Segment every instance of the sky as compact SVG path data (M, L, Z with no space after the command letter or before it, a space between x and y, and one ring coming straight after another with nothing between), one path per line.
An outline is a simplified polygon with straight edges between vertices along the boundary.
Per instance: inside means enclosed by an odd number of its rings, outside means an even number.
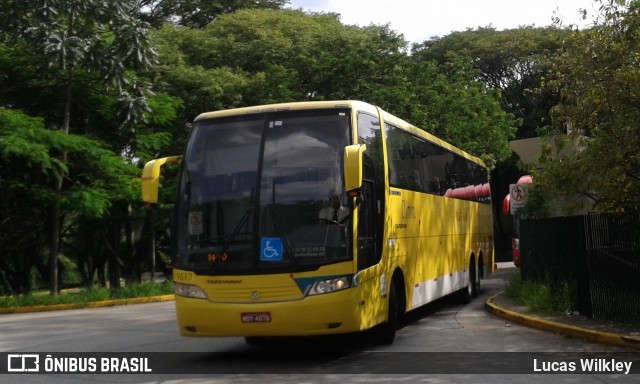
M413 42L422 42L434 36L444 36L456 31L463 31L469 28L485 27L490 25L500 30L533 25L539 27L551 25L553 17L558 16L562 18L565 25L572 24L582 26L588 25L591 19L583 20L579 12L581 8L586 9L589 15L594 15L598 7L592 0L290 0L291 8L315 12L331 12L340 14L342 23L352 25L367 26L371 24L390 24L391 29L403 34L406 40Z

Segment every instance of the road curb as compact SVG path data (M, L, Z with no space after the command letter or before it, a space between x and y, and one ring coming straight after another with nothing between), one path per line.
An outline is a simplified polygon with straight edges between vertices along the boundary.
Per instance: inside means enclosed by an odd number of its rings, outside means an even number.
M170 301L175 299L175 295L171 294L169 295L165 295L148 297L125 299L119 299L95 302L88 303L68 304L47 305L26 307L18 307L0 308L0 315L5 314L10 314L27 313L53 311L92 308L98 308L107 307L128 305L159 302Z
M625 336L613 333L597 331L562 323L547 320L537 317L515 312L499 306L493 301L501 292L488 299L485 303L485 309L491 313L515 323L522 324L534 328L592 341L600 343L637 349L640 349L640 337Z

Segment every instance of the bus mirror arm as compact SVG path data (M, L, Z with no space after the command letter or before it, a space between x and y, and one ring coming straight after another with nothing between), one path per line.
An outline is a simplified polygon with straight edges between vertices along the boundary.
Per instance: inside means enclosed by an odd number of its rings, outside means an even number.
M362 197L360 192L360 189L352 190L353 191L346 192L349 204L348 205L350 211L352 212L357 209L362 202Z

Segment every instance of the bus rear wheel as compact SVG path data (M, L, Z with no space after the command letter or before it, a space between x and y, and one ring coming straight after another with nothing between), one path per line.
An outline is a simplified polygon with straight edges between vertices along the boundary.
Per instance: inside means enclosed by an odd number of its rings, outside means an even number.
M482 260L479 260L478 263L477 268L474 268L474 275L473 273L474 280L472 296L475 298L479 296L481 288L482 270L483 267Z
M467 276L468 284L466 287L459 291L459 297L461 302L465 304L471 303L472 298L478 297L479 291L479 280L477 277L477 271L476 266L473 259L471 259L469 265L467 272Z

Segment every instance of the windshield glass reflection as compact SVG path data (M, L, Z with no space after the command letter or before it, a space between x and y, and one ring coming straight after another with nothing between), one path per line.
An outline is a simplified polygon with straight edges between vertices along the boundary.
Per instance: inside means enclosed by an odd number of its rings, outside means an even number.
M196 124L188 146L181 178L178 212L178 254L175 262L177 267L215 274L248 274L317 269L321 265L350 259L349 245L350 223L342 179L342 156L344 146L349 144L349 111L332 110L301 113L254 115L204 121ZM320 212L333 204L338 206L337 217L322 218Z

